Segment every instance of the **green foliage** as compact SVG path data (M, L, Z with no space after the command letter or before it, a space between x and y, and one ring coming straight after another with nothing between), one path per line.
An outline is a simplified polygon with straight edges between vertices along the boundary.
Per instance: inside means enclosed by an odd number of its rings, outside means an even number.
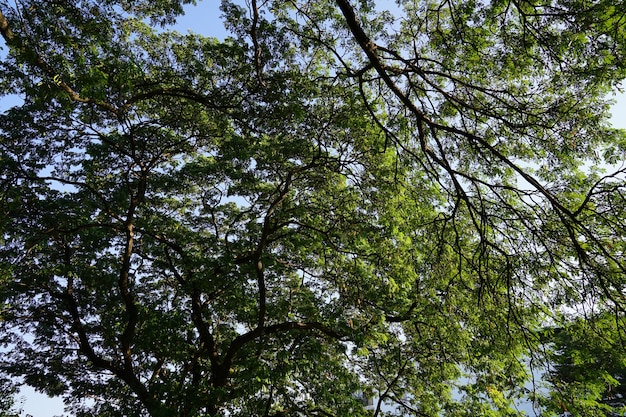
M616 321L613 314L606 312L586 319L578 318L564 327L548 330L547 339L553 350L550 367L547 374L547 379L550 384L549 396L543 400L548 410L560 415L565 412L575 416L610 416L623 415L626 410L626 387L622 382L626 376L626 357L622 331L624 324L623 317Z
M19 413L16 409L17 403L16 397L17 389L14 384L7 380L3 379L0 382L0 417L17 417Z
M624 79L625 24L620 5L613 2L400 1L390 11L371 1L223 2L223 19L231 34L225 41L167 30L188 1L24 1L13 3L0 0L0 31L10 50L0 69L2 93L19 95L24 101L0 114L0 343L5 350L0 371L50 395L61 396L76 416L476 416L521 416L517 403L537 396L526 387L536 371L552 365L550 393L541 405L547 414L564 410L607 410L608 387L618 386L622 355L610 349L623 335L626 227L624 170L614 165L624 159L624 132L609 128L607 93ZM616 313L589 321L570 313L585 306ZM550 323L564 323L550 340L540 331ZM374 411L364 408L358 392L375 398ZM564 386L574 389L575 397L562 396Z

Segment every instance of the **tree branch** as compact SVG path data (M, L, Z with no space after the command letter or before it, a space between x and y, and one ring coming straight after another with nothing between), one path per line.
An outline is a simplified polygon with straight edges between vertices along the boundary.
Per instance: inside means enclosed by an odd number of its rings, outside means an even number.
M113 114L118 118L121 116L121 111L110 103L104 101L86 97L83 97L65 82L61 79L61 74L57 71L35 50L29 47L23 39L15 35L11 28L9 23L0 10L0 33L10 47L18 51L22 58L28 61L43 72L72 100L80 103L93 104ZM29 54L32 58L28 59Z
M240 349L248 343L264 335L278 334L294 330L299 331L317 331L330 338L338 340L342 340L347 336L337 331L318 322L285 322L267 326L262 329L257 328L239 336L232 341L226 354L223 361L223 365L225 369L229 369L232 365L233 361Z
M283 186L279 191L279 195L270 205L264 219L262 233L253 258L257 279L257 283L259 291L259 314L257 326L258 329L264 329L266 312L266 288L261 257L264 250L267 244L269 237L275 230L271 225L271 219L276 209L286 197L290 188L292 180L292 173L289 172Z
M254 48L255 67L259 84L263 87L267 87L263 79L263 67L261 46L260 45L258 39L259 12L257 2L256 0L252 0L251 2L252 16L253 14L252 25L250 31L251 36Z
M533 177L496 149L484 139L474 134L454 127L442 125L431 120L421 111L390 77L377 53L378 47L367 35L362 28L354 11L348 0L336 0L346 20L348 26L355 39L387 86L408 110L418 119L418 130L422 151L432 158L439 165L455 177L450 171L450 167L426 145L424 134L424 123L434 130L440 130L462 136L471 141L477 142L503 163L511 168L532 185L550 202L553 207L569 218L574 218L572 213L568 210L544 187Z

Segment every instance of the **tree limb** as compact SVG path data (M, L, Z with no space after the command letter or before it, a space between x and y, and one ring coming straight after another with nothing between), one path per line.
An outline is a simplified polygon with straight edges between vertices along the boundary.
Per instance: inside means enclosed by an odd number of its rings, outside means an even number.
M43 72L72 100L80 103L93 104L113 114L118 118L121 116L121 111L109 102L86 97L81 97L79 93L77 92L61 78L61 74L57 71L35 50L27 45L27 43L13 32L8 21L0 10L0 33L10 47L18 51L22 58L28 61ZM29 59L29 54L33 57Z

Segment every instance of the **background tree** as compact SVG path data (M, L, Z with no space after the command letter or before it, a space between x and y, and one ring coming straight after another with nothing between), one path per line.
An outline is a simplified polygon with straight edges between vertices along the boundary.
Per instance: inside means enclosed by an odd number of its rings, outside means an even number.
M13 4L0 0L0 32L11 50L1 69L3 93L20 95L25 101L0 116L2 172L2 298L4 303L1 340L8 350L1 371L51 395L62 395L75 415L173 416L270 415L317 416L370 415L355 394L363 392L376 396L375 415L516 415L516 399L526 397L533 365L549 359L538 331L548 323L567 323L565 309L589 304L622 318L624 273L623 170L603 174L600 170L623 159L624 135L608 126L606 94L624 78L624 8L611 3L402 2L389 13L372 2L251 2L245 7L225 1L221 9L232 36L223 42L193 34L184 35L155 28L172 23L185 1L27 1Z
M3 379L0 382L0 417L15 417L19 415L19 410L17 410L18 402L16 395L18 391L15 383L9 380Z
M623 384L626 374L626 362L624 358L623 328L624 319L617 320L607 313L587 318L581 317L575 319L568 327L555 329L546 339L553 344L552 348L554 352L548 372L549 394L544 400L547 409L559 415L602 416L614 416L623 413L626 400L626 388Z

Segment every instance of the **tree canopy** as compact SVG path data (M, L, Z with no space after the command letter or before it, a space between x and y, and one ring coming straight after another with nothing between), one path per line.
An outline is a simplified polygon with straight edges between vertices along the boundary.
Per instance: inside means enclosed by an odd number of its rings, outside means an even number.
M0 114L0 342L6 351L0 361L1 374L63 399L75 416L520 416L519 401L531 401L542 415L612 413L622 406L603 400L624 369L608 366L601 372L559 372L608 352L619 361L623 359L626 268L625 133L609 126L609 96L626 76L626 3L613 0L399 0L394 3L368 0L222 1L222 20L231 35L223 40L169 29L191 0L0 0L0 32L8 48L0 67L1 94L19 96L20 102ZM572 389L596 395L588 401L562 393ZM362 406L362 395L375 399L372 409Z
M554 334L546 338L555 346L549 369L550 395L542 400L548 408L558 412L567 411L576 415L594 416L619 415L615 410L623 411L626 404L626 361L624 357L624 350L614 347L624 345L622 338L624 322L623 318L616 320L611 315L604 313L588 319L578 318L563 328L550 329Z

